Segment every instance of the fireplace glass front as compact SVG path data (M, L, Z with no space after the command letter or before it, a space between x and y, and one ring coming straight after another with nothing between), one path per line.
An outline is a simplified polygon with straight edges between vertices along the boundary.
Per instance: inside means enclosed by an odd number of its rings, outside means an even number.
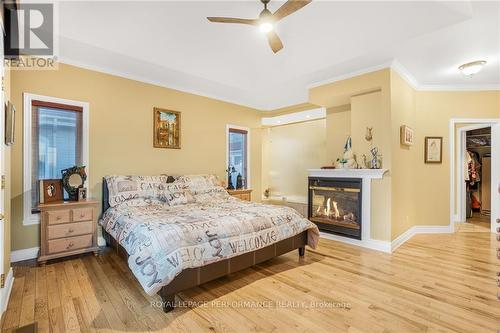
M315 178L309 177L309 206L308 208L309 220L317 224L320 230L321 230L357 239L361 239L361 193L362 184L360 179L332 178Z

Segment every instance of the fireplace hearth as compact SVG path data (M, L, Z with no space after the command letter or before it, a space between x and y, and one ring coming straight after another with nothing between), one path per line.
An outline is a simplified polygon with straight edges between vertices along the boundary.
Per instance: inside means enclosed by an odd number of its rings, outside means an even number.
M361 239L362 215L362 180L357 178L335 178L309 177L308 214L309 220L315 223L320 230L356 239Z

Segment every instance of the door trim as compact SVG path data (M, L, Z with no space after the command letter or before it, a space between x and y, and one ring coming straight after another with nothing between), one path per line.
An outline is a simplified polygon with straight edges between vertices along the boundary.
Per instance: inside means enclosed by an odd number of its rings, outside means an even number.
M472 127L481 128L491 126L492 128L492 139L495 125L500 125L500 119L492 118L488 119L488 118L483 119L479 118L452 118L449 122L449 131L450 173L450 220L449 225L452 232L454 231L456 217L455 212L455 201L457 193L455 190L457 181L461 175L455 175L456 167L456 152L462 151L455 146L456 133L459 131L455 129L455 125L460 124L468 123L472 125L464 128ZM492 157L495 156L500 160L500 143L492 142ZM491 215L491 232L494 233L495 231L494 217L497 212L492 210ZM494 168L492 165L492 175L491 179L493 184L499 177L494 175ZM457 199L457 205L462 204L463 199L460 197L460 203ZM491 185L492 193L496 187L496 186ZM460 210L457 210L459 216L461 215ZM461 138L459 138L460 145L462 143Z

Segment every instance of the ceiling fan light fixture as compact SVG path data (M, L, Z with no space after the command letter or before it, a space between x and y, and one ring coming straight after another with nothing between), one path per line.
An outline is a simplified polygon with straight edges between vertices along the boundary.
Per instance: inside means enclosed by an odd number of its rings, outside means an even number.
M273 31L274 29L274 25L270 22L262 22L259 26L259 30L263 33L267 33Z
M466 76L472 76L477 73L480 72L486 63L487 62L483 60L479 60L479 61L470 62L459 66L459 70Z

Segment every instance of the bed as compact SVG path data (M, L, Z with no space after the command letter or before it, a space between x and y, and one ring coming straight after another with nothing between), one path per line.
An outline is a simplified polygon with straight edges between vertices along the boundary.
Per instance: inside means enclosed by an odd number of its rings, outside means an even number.
M243 201L228 195L215 176L207 175L173 177L161 176L108 176L103 179L102 214L100 221L106 242L123 258L145 291L150 295L157 293L161 296L163 310L167 312L174 309L176 293L252 266L298 248L299 256L304 256L306 244L315 248L320 234L316 226L289 207L268 205Z

